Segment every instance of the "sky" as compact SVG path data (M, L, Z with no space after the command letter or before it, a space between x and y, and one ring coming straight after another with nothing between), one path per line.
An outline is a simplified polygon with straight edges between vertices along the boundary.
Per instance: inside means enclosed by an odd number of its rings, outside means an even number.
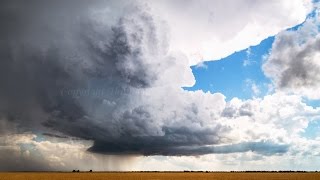
M273 0L267 1L233 0L165 0L161 1L125 0L71 0L65 1L33 0L27 1L5 0L0 3L0 171L70 171L74 169L99 171L118 170L128 171L137 170L167 171L196 170L229 171L234 170L319 170L320 164L320 27L319 2L309 0Z

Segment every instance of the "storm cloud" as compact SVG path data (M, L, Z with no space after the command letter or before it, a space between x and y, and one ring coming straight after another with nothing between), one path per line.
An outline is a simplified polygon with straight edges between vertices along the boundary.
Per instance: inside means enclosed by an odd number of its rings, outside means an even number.
M172 97L176 91L183 91L179 88L173 91L171 87L167 87L170 82L183 85L185 76L192 77L191 70L188 66L188 62L183 55L169 53L166 26L164 22L151 15L148 11L143 9L138 3L117 7L117 3L111 2L106 6L113 12L100 12L90 4L81 1L79 5L75 7L58 1L54 3L39 2L35 1L29 3L17 1L3 2L1 21L6 23L1 35L1 103L1 114L6 121L13 124L17 124L19 132L34 131L46 133L53 131L96 142L90 151L96 152L113 150L120 153L125 153L138 149L137 154L161 154L163 150L156 147L167 147L215 144L222 143L223 133L229 129L212 120L211 125L207 127L203 119L199 115L198 105L191 101L187 103L183 102L185 98L179 95L181 99L176 99L177 106L170 108L166 107L169 101L162 92L168 90ZM154 94L162 98L164 102L155 103L148 98ZM98 13L102 13L111 20L95 19ZM216 94L219 103L224 102L224 97ZM124 15L117 12L120 8L126 8ZM107 150L101 149L100 141L104 144ZM193 127L197 123L202 124L197 128ZM172 75L177 77L168 79ZM149 147L145 144L154 145ZM147 153L142 152L143 148ZM112 16L117 16L112 20Z

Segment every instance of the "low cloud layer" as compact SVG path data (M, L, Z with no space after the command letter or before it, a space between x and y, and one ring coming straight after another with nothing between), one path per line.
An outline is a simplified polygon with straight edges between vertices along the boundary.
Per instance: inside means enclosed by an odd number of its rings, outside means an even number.
M264 155L276 155L282 154L287 152L289 148L289 144L277 144L273 142L245 142L236 144L217 146L199 146L189 143L186 145L181 144L171 145L167 142L162 144L157 139L153 139L153 142L158 142L156 147L152 141L148 144L148 148L145 148L144 144L138 144L146 141L144 140L142 141L138 139L132 139L132 141L124 146L126 147L121 147L121 143L118 145L114 143L102 143L96 142L89 150L95 152L99 152L107 154L124 154L143 155L147 156L152 155L180 156L182 155L187 156L195 156L209 154L217 154L240 153L249 152L249 151ZM137 148L131 148L135 146Z

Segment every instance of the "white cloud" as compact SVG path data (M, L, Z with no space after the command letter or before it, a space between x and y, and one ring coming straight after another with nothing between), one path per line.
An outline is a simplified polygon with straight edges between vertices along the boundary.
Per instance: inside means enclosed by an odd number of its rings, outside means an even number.
M302 102L302 97L295 95L289 95L281 93L277 93L263 97L250 100L242 101L236 98L232 100L226 105L226 111L222 114L227 117L226 122L232 124L233 129L236 137L244 141L247 140L261 140L270 138L275 141L289 143L293 141L295 137L299 137L301 132L303 131L314 118L318 118L320 114L320 108L315 109Z
M256 97L260 95L261 91L260 92L260 87L251 79L246 79L244 82L247 89L248 87L251 91L252 96L253 94L253 97Z
M174 51L183 51L190 59L190 65L195 65L204 60L216 60L229 55L236 51L244 49L250 46L259 44L263 39L276 34L282 30L303 22L306 16L312 10L312 4L310 0L287 0L279 1L275 0L269 1L258 1L240 0L241 1L224 0L213 1L201 0L176 1L169 0L163 1L154 1L148 2L155 13L167 22L171 31L170 36L170 49Z

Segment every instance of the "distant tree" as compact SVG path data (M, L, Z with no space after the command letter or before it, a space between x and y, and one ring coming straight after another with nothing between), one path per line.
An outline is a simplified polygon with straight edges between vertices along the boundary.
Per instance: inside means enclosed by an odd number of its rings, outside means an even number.
M77 172L80 172L80 170L77 170Z
M92 170L91 170L88 172L92 172Z
M76 172L74 169L72 172Z

